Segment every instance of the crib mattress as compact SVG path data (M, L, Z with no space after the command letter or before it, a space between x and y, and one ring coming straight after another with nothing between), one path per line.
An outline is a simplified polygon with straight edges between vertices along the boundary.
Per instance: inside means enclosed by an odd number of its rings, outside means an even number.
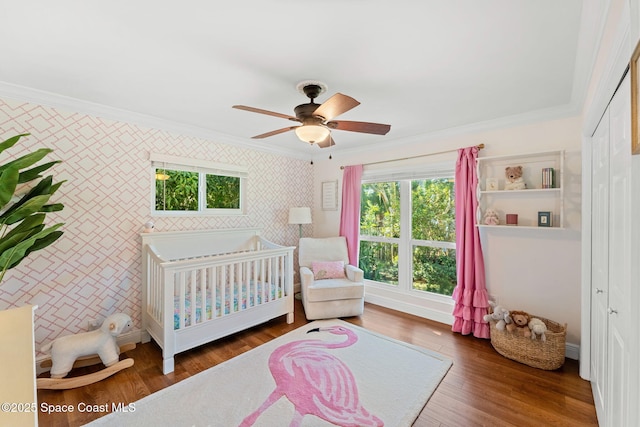
M255 306L263 303L263 283L259 282L256 286L257 290L254 295L254 288L253 284L248 285L238 285L233 287L233 292L230 291L228 286L224 293L224 305L220 289L216 291L215 306L215 316L213 313L211 290L207 290L205 305L203 304L202 297L202 292L197 292L195 300L196 305L195 316L195 325L203 321ZM283 297L282 289L266 284L265 303ZM184 322L185 327L192 325L192 308L191 310L192 298L188 292L185 297ZM180 295L174 296L174 329L180 329ZM204 320L203 313L205 314Z

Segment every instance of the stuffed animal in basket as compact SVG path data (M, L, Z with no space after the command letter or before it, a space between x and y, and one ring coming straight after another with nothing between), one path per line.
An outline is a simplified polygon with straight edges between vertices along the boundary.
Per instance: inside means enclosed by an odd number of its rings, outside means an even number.
M509 311L505 308L496 304L495 306L493 302L489 302L493 309L492 313L483 316L483 318L487 323L492 321L496 322L496 329L501 331L505 330L506 326L512 323Z
M536 318L533 318L529 321L528 326L531 332L531 339L535 339L539 335L542 342L546 341L546 337L545 333L547 330L546 324L540 319Z
M505 186L505 190L517 190L526 189L526 185L522 176L523 174L523 166L511 166L505 168L505 175L506 179Z
M513 323L507 325L507 330L510 332L515 332L523 335L527 338L531 336L531 331L528 326L531 316L527 313L523 311L511 311L510 314Z
M484 224L489 225L499 225L499 218L497 212L493 209L488 209L485 211L484 220Z
M97 354L105 366L110 366L118 362L120 349L116 342L116 337L127 330L133 325L131 319L127 314L117 313L107 317L100 328L92 331L61 337L44 346L41 351L51 353L52 366L50 373L52 378L63 378L68 374L77 358Z

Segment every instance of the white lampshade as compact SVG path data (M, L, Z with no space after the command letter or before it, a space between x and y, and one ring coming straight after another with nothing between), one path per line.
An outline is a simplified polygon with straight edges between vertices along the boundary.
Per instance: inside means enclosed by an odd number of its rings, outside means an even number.
M289 224L308 224L312 223L311 213L311 209L308 207L291 207L289 213Z
M295 132L299 139L305 142L312 143L317 143L323 141L330 133L329 129L323 126L317 125L303 125L295 128Z

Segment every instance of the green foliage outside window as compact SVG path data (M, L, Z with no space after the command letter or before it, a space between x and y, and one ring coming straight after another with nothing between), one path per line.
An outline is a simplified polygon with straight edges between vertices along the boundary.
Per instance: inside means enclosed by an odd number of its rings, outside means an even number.
M165 179L156 179L156 210L161 211L198 211L198 184L199 174L196 172L156 169L156 174L165 175Z
M412 251L413 289L447 295L451 295L456 285L456 272L455 249L446 247L448 243L442 244L438 242L455 242L455 219L454 186L453 179L440 179L416 180L411 182L411 239L429 241L428 244L414 245ZM367 241L366 237L400 238L400 182L382 182L362 184L360 233L363 238L360 243L360 257L359 266L365 271L365 278L394 285L398 284L398 263L400 254L396 243Z
M430 180L416 180L411 182L412 192L412 239L449 242L455 242L455 206L453 181L449 179L432 179Z
M212 209L240 209L240 178L227 176L213 175L206 174L207 204L207 208Z
M199 211L199 173L186 171L156 169L156 180L155 207L157 211ZM206 209L240 209L240 178L235 177L207 174L205 179L206 191Z
M361 203L361 211L360 234L368 236L400 237L400 191L398 182L381 182L381 183L362 184Z
M380 242L360 241L359 266L364 272L365 279L386 283L392 285L398 285L398 244Z
M426 180L412 181L412 238L437 242L455 242L455 209L454 186L453 180L447 179ZM413 289L427 291L447 295L451 295L456 285L456 271L455 250L434 246L415 246L413 252Z
M362 184L360 234L364 236L370 236L394 238L400 237L400 191L398 182L381 182L381 183ZM398 285L398 245L393 243L360 241L359 266L363 269L365 279L373 280L394 285Z

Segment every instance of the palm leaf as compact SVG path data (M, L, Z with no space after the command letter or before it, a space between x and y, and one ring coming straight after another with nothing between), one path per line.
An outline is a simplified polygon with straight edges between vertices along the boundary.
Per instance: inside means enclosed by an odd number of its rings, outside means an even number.
M13 146L18 142L21 137L31 135L28 133L24 133L26 134L20 134L10 138L1 143L0 144L0 153Z

